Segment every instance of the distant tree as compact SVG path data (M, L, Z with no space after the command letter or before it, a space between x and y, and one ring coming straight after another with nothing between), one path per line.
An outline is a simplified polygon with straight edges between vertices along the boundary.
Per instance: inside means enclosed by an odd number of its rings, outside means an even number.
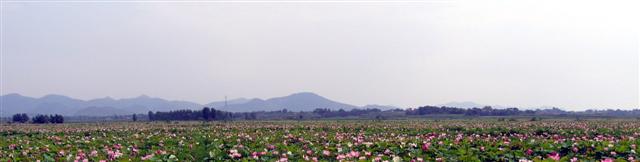
M50 120L48 115L36 115L36 116L32 118L32 122L36 124L42 124L49 123Z
M211 108L211 110L210 115L212 120L217 120L218 114L218 110L217 110L213 108Z
M256 113L252 112L253 113L250 113L251 120L252 119L254 120L258 118L257 117Z
M25 113L24 112L21 116L21 120L24 124L25 123L29 121L29 116Z
M226 114L225 120L232 120L233 118L233 113L228 112L224 113Z
M21 114L16 114L12 116L12 120L13 122L24 123L28 121L29 121L29 116L28 118L27 114L23 113Z
M156 120L154 116L154 113L152 111L148 111L148 117L150 121L152 121Z
M137 117L136 114L133 114L132 119L134 122L137 121Z
M209 121L211 116L211 112L210 108L206 107L204 107L202 111L202 116L205 121Z
M62 115L56 114L54 115L50 115L49 119L49 123L64 123L64 117Z
M251 120L255 119L253 113L246 112L241 114L243 115L245 120Z

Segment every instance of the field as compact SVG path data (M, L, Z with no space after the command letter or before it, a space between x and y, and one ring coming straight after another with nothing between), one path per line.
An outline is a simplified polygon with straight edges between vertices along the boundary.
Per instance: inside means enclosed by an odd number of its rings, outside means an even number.
M554 120L530 121L526 120L510 121L499 121L495 119L482 119L480 120L400 120L384 121L342 120L308 121L246 121L224 122L151 122L77 123L50 125L6 124L0 126L0 161L198 161L362 161L634 161L640 157L637 153L640 145L640 122L636 120Z

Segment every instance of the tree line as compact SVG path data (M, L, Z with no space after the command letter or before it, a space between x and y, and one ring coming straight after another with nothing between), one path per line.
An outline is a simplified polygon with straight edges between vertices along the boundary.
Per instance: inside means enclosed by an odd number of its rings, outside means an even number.
M467 109L463 108L449 107L444 106L440 107L434 106L424 106L414 109L409 109L405 111L407 115L419 115L442 114L457 114L469 116L502 116L525 115L534 115L536 112L533 110L528 110L522 111L517 108L495 109L489 106L486 106L482 108L473 108Z
M64 123L64 118L63 116L58 114L50 115L45 115L39 114L31 118L31 123L37 124L54 123ZM16 123L26 123L30 121L29 117L26 113L22 113L20 114L14 114L12 117L12 121Z
M511 108L497 109L490 106L485 106L481 108L464 108L448 107L444 106L440 107L434 106L424 106L413 109L409 109L405 110L406 115L420 115L443 114L458 114L468 116L511 116L524 115L528 116L537 115L564 116L595 116L618 117L636 117L640 116L640 109L626 110L615 109L599 110L573 111L566 111L555 107L546 109L525 110L521 110L517 108Z
M319 115L323 118L341 117L354 116L358 116L366 114L383 112L381 110L376 108L364 109L353 109L348 111L343 109L341 109L337 110L337 111L326 108L318 108L311 112Z
M517 108L494 108L487 106L480 108L463 108L440 106L424 106L416 108L383 110L375 108L346 110L342 109L335 110L326 108L318 108L311 111L303 111L295 112L285 109L273 111L239 112L229 112L207 107L200 110L178 110L166 112L153 112L149 111L148 118L153 121L190 120L218 121L237 120L278 120L282 119L289 120L319 119L342 118L359 118L376 119L399 118L413 116L417 117L428 115L448 115L473 116L574 116L578 117L585 116L619 116L617 117L631 116L640 117L640 110L636 109L632 110L608 110L592 111L592 110L576 112L570 111L565 111L558 108L527 110L521 110Z
M230 112L218 110L212 108L206 107L200 110L190 110L186 109L182 110L177 110L165 112L158 111L154 112L150 111L148 113L148 119L151 121L171 121L175 120L180 121L194 120L215 121L238 120L274 119L296 119L319 118L330 118L337 117L358 116L373 113L378 113L383 112L379 109L356 109L348 110L340 109L336 111L326 108L318 108L311 112L292 112L285 109L275 111L245 112Z
M158 111L154 113L155 112L149 111L148 113L148 117L150 121L160 121L181 120L203 120L207 121L216 120L230 120L234 118L234 115L240 115L229 112L218 110L211 108L206 107L201 110L178 110L166 112L162 112ZM251 114L253 115L248 116L255 116L255 114ZM252 117L246 117L249 119Z
M300 111L296 112L285 109L273 111L235 112L231 112L219 110L213 108L205 107L199 110L177 110L165 112L157 111L155 112L149 111L146 116L143 114L136 114L129 116L89 117L75 117L71 116L69 120L78 121L94 121L98 120L105 121L136 121L140 120L149 121L185 121L192 120L215 121L242 120L278 120L282 119L289 120L321 119L334 118L353 118L376 119L399 118L408 117L412 116L416 117L428 115L449 115L472 116L564 116L587 117L632 117L640 119L640 109L628 110L613 109L603 110L569 111L565 111L558 108L527 110L521 110L517 108L509 108L499 109L488 106L480 108L463 108L440 106L423 106L416 108L382 110L377 108L359 109L352 109L348 110L342 109L335 110L327 108L318 108L311 111ZM37 115L31 118L25 113L13 115L12 121L16 123L26 123L30 121L37 124L48 123L63 123L66 119L61 115Z

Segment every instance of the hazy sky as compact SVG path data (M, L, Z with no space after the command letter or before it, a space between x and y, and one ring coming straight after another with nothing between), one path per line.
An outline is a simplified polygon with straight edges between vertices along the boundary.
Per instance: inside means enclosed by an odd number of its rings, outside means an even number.
M116 98L134 97L143 94L170 99L195 101L201 103L237 97L269 98L297 92L310 91L338 101L359 105L374 103L409 107L440 104L452 101L471 101L484 104L529 107L551 105L573 110L591 108L639 108L639 14L637 1L539 0L378 1L300 0L305 2L278 1L256 2L198 2L190 1L158 2L97 1L89 2L41 2L2 1L1 94L16 93L37 97L51 93L86 99L110 96Z

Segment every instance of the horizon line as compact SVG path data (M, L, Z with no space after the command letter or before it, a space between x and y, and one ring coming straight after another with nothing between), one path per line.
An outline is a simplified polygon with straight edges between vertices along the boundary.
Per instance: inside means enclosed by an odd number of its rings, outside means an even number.
M427 106L444 107L450 107L445 104L469 102L478 105L482 105L482 107L470 107L473 108L481 108L485 106L489 106L493 108L500 107L505 108L513 108L533 110L539 109L542 110L556 108L560 109L564 111L576 111L599 110L633 110L640 109L640 107L629 107L607 108L583 108L573 109L565 107L559 106L550 106L545 104L538 106L534 107L518 106L505 106L498 104L482 104L472 101L452 101L444 103L438 104L423 104L415 107L407 106L400 106L389 104L380 104L370 103L360 106L333 100L325 97L314 92L303 92L299 92L293 93L286 95L281 96L269 97L265 99L257 97L239 97L233 98L230 100L240 99L244 99L251 100L255 99L266 100L274 98L290 96L290 95L302 93L312 93L329 100L335 102L352 105L360 108L372 105L385 106L389 106L404 109L417 108ZM5 96L13 94L25 97L29 97L33 98L38 99L51 95L56 95L84 101L88 101L97 99L108 98L115 100L138 98L144 96L151 98L160 99L168 101L177 101L190 102L204 106L211 103L216 102L225 101L223 100L219 100L209 101L203 104L189 100L185 100L169 99L155 96L151 96L146 94L141 94L136 96L128 97L120 97L118 98L110 96L98 97L86 99L77 98L72 96L54 93L50 93L37 97L25 95L15 92L10 93L0 94L0 96ZM467 107L454 107L457 108L469 108Z

